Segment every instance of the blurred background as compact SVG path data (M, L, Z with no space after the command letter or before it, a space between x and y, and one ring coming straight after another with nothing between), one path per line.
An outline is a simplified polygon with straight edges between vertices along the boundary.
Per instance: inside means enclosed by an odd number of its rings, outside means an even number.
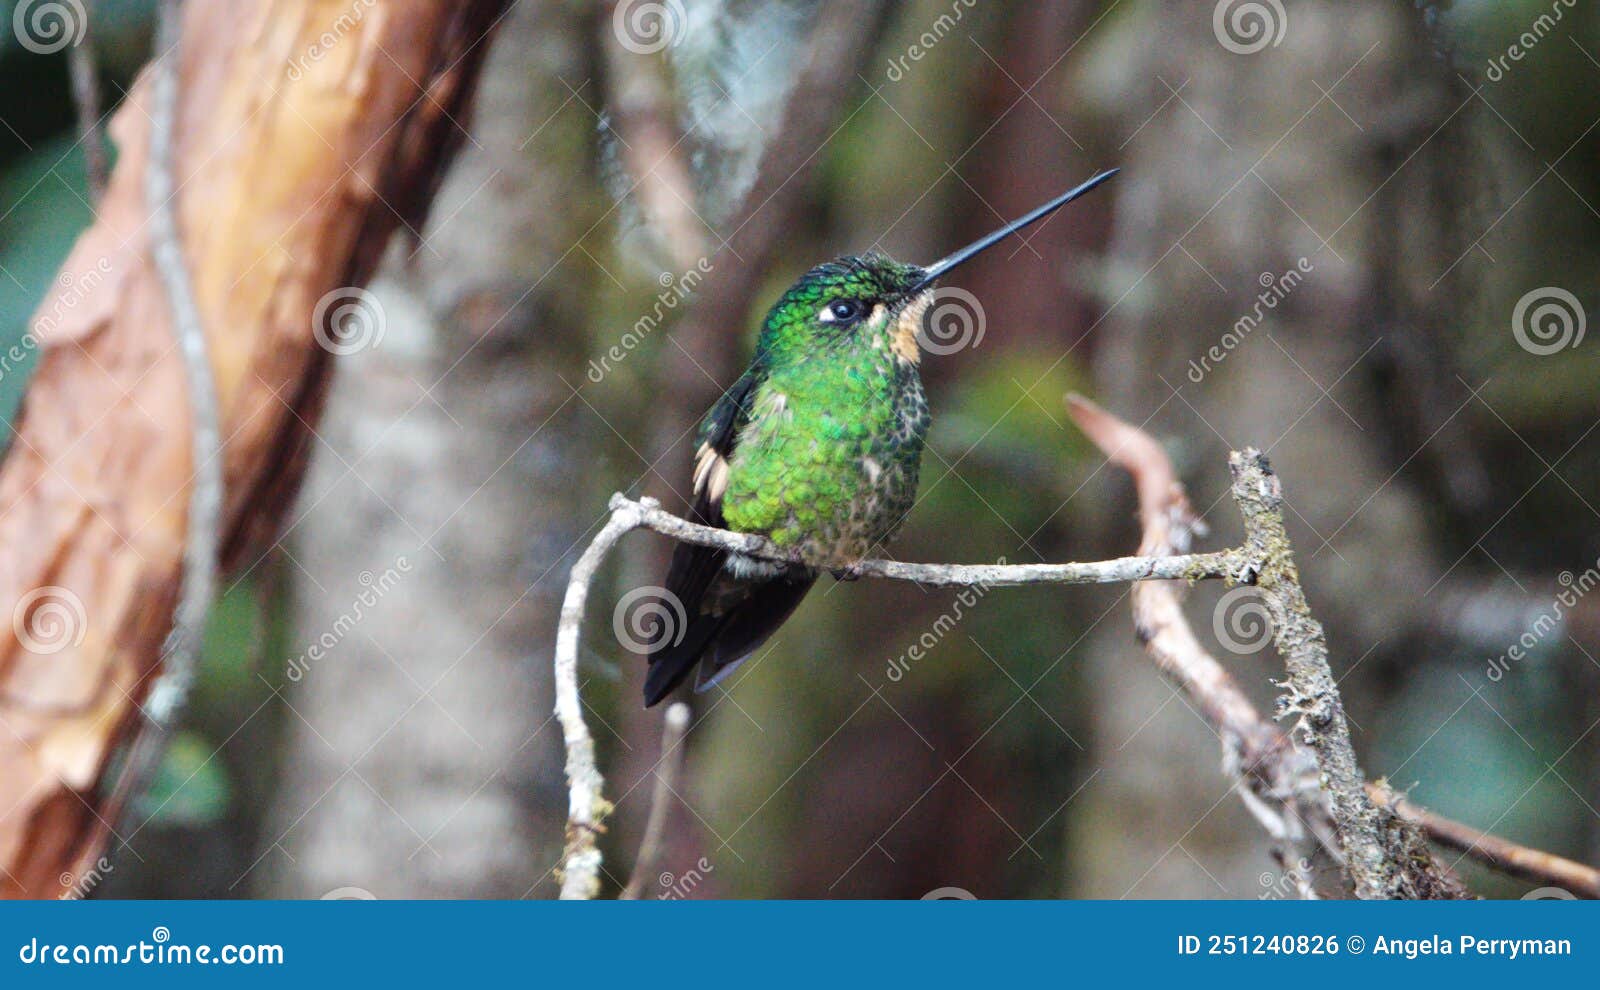
M892 550L902 560L1081 561L1131 553L1138 540L1130 485L1069 424L1061 398L1080 390L1163 441L1223 548L1241 534L1227 494L1227 450L1265 447L1285 482L1300 572L1329 639L1362 765L1442 814L1589 863L1600 858L1600 596L1581 596L1600 576L1600 341L1583 335L1600 301L1600 20L1593 3L1266 0L1252 3L708 0L608 4L519 0L498 29L463 147L424 229L396 239L373 290L380 338L340 358L306 485L276 547L225 581L189 714L146 802L152 816L95 896L553 897L567 800L549 670L565 575L619 490L681 506L689 475L688 430L744 363L763 307L816 261L875 248L917 262L935 259L1105 166L1124 169L1112 184L952 278L981 301L982 331L922 363L934 414L919 503ZM1141 654L1123 587L996 589L965 606L952 593L892 582L824 583L759 657L696 708L662 857L644 897L918 897L948 888L980 897L1283 897L1266 841L1220 772L1217 737ZM93 219L65 52L20 43L26 1L0 3L0 343L19 341L74 239ZM580 674L617 816L604 841L609 884L626 883L649 806L662 712L639 707L644 662L614 635L612 605L631 587L659 583L667 542L644 533L625 541L592 599ZM153 3L65 0L88 11L103 103L112 110L150 52ZM1216 607L1223 588L1198 586L1189 601L1194 624L1267 711L1278 658ZM1459 864L1475 890L1516 898L1532 887ZM26 364L0 378L7 416L26 387Z

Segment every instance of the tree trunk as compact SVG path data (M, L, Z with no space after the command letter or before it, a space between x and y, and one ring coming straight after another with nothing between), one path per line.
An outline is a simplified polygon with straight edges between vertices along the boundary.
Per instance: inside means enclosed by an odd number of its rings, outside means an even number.
M592 452L582 406L559 369L582 367L583 312L602 275L575 246L595 222L595 199L572 195L587 172L595 120L567 90L588 76L589 30L580 5L521 4L500 25L505 38L488 60L469 145L441 191L437 219L406 257L394 251L374 288L388 328L381 345L351 357L340 371L292 536L292 551L303 569L292 603L293 641L305 648L342 626L351 631L286 693L293 710L287 764L259 876L271 896L314 897L345 886L383 897L520 897L555 893L551 870L560 853L565 801L549 671L566 556L604 499L579 483ZM353 601L391 567L395 580L369 613L349 622Z

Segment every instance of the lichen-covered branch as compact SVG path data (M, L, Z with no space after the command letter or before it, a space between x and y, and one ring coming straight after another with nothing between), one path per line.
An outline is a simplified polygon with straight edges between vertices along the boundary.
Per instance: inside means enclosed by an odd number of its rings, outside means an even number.
M1272 620L1275 644L1288 673L1280 715L1298 715L1294 730L1315 754L1348 873L1358 896L1367 899L1466 897L1461 882L1435 862L1415 828L1370 800L1354 749L1337 684L1329 664L1326 640L1321 624L1312 616L1298 577L1284 523L1282 485L1259 449L1247 448L1229 455L1233 497L1245 521L1247 553L1256 561L1252 573L1238 577L1254 581Z
M1576 896L1588 899L1600 899L1600 870L1541 850L1530 848L1438 815L1413 803L1384 782L1368 782L1365 789L1371 800L1421 829L1438 844L1456 850L1504 873L1557 886Z
M1388 860L1383 833L1383 815L1364 793L1364 777L1357 762L1337 685L1329 666L1324 630L1311 614L1300 585L1283 519L1281 483L1259 450L1250 448L1230 454L1234 499L1245 521L1246 543L1256 561L1252 572L1237 577L1255 583L1271 616L1275 645L1288 670L1287 694L1280 704L1280 715L1296 715L1298 736L1315 753L1349 875L1360 898L1391 899L1401 895L1403 884L1399 865Z

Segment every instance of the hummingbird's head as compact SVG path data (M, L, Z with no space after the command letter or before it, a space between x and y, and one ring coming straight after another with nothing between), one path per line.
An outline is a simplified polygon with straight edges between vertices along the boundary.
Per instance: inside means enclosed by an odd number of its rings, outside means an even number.
M758 350L768 360L781 360L788 355L809 355L824 347L850 340L864 343L893 342L893 328L904 322L901 317L916 310L933 291L925 282L926 270L917 265L905 264L876 253L859 256L845 256L812 268L793 284L771 309L764 323Z
M892 349L901 360L914 364L919 358L924 321L934 294L934 283L955 267L1102 184L1117 173L1115 169L1103 172L927 267L902 263L877 253L839 258L811 269L790 287L767 314L758 345L758 357L769 362L803 359L830 345L851 341Z

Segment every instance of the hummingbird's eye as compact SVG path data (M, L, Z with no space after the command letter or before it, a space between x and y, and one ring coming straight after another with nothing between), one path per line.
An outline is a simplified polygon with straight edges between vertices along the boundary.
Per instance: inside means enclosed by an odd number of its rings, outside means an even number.
M852 321L859 318L865 311L864 305L860 301L842 299L831 302L820 311L818 315L819 322L843 323Z

